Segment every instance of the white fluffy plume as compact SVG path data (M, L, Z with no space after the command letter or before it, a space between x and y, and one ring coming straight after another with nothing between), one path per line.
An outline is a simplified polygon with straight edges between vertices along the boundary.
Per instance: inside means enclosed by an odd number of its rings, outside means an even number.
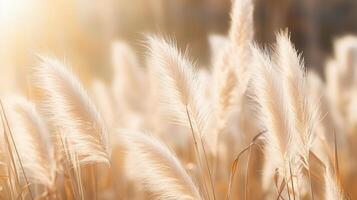
M45 124L35 107L34 104L19 96L13 96L5 99L5 111L14 140L26 177L31 184L42 184L50 188L54 182L55 168L53 153L53 147L50 141L49 133ZM22 171L20 165L18 165L18 171Z
M217 79L215 84L218 86L218 90L228 84L233 84L235 89L238 94L234 94L234 89L230 92L229 96L238 95L238 99L245 91L250 77L251 71L250 67L251 59L251 51L250 46L254 38L254 33L253 12L254 10L252 0L234 0L233 4L233 8L231 14L231 24L229 32L229 40L226 44L224 50L220 56L219 54L218 60L214 63L214 75L215 79ZM238 77L235 83L227 82L227 77L233 75Z
M140 133L130 131L127 133L122 133L119 137L121 141L124 141L127 151L125 162L126 167L131 176L143 183L154 195L158 199L202 199L196 186L174 154L162 143L150 136Z
M294 143L296 151L300 150L300 152L307 164L309 151L312 145L314 137L314 131L316 124L318 121L318 106L315 100L310 97L307 88L303 62L301 61L300 57L297 53L292 44L287 33L281 33L277 35L277 45L276 49L277 53L277 64L282 72L282 83L285 93L286 101L289 105L289 111L291 119L294 123Z
M303 62L301 61L300 57L291 42L287 32L284 32L277 34L277 43L275 49L274 64L276 68L277 77L275 77L279 85L276 89L282 92L281 99L277 101L281 107L281 111L285 118L280 118L281 124L285 124L286 128L285 132L281 132L288 138L286 145L283 169L285 168L285 175L283 171L280 171L285 178L287 181L291 175L292 176L291 187L288 182L288 186L295 190L293 187L293 182L295 182L295 188L301 189L297 183L301 183L303 174L301 170L302 165L309 170L309 154L314 138L314 130L318 120L318 107L316 99L313 99L308 92ZM270 171L277 167L271 160L271 154L268 153L267 161L265 164L266 169L271 168ZM266 172L263 177L266 186L269 179L272 180L272 175L265 176L270 172ZM280 98L272 95L270 101L275 101ZM288 177L286 174L288 171Z
M231 13L231 28L229 32L229 36L231 41L235 44L239 46L242 46L242 44L246 44L246 41L250 41L253 39L254 35L254 26L253 15L254 7L252 1L253 0L233 0L233 5Z
M258 106L258 115L263 127L266 131L265 136L268 157L274 169L279 169L279 174L285 177L286 175L286 168L292 157L293 157L291 148L294 147L292 144L293 125L291 119L285 95L287 95L283 90L280 78L283 74L276 68L267 54L256 47L253 47L253 52L256 63L254 77L251 82L253 91L253 98L256 102Z
M38 97L43 111L46 115L56 131L54 136L59 149L62 149L63 143L69 154L78 156L78 161L81 165L100 162L109 163L110 153L110 148L107 130L100 115L84 89L77 79L68 69L64 64L54 59L46 57L42 57L42 63L37 67L33 78L36 85L35 93Z
M153 73L159 80L159 90L164 109L166 109L167 113L172 116L174 121L179 123L185 126L189 126L189 120L187 116L187 112L191 115L194 128L198 130L202 134L204 134L209 123L210 117L210 113L208 103L204 97L204 88L201 81L198 77L193 64L185 58L185 56L181 54L173 43L156 37L149 37L150 55L154 61L154 66Z
M216 119L214 129L212 129L208 139L209 143L213 149L213 152L216 152L218 135L228 128L227 123L232 116L232 112L241 110L241 105L251 74L251 51L249 47L254 37L253 8L253 4L251 0L235 0L233 3L233 8L231 12L231 24L227 41L225 41L224 46L216 57L217 57L213 64L213 92L212 99L214 107L214 113Z

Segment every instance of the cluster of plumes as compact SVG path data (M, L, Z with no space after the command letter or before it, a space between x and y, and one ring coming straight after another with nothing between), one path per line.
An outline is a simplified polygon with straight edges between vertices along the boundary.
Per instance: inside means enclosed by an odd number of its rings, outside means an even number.
M269 50L254 44L253 5L251 0L235 0L233 4L230 30L227 36L210 36L212 64L210 68L199 67L189 59L189 52L181 52L171 40L156 36L146 37L148 52L145 61L140 62L131 48L123 41L114 41L112 50L113 76L111 83L98 80L93 81L88 94L77 78L64 63L48 57L40 57L40 64L32 72L29 98L13 96L1 100L1 114L2 124L0 156L0 199L212 199L347 199L355 195L357 161L355 144L357 127L357 95L353 92L357 87L355 66L357 62L357 38L350 36L337 40L335 48L335 57L327 63L325 82L313 72L306 73L302 59L291 43L287 32L278 32L275 43Z

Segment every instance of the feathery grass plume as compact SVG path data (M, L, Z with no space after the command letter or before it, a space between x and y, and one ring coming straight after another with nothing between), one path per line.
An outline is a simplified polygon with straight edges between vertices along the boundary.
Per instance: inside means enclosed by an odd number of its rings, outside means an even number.
M224 50L214 65L214 70L213 72L217 83L218 89L225 88L227 84L232 84L236 85L236 83L229 83L233 80L227 81L226 77L233 76L238 76L238 84L237 84L239 95L242 95L245 91L250 77L250 73L249 64L251 60L251 52L249 47L254 37L253 9L254 11L252 0L235 0L233 3L233 7L231 13L231 24L229 32L229 39L225 46ZM229 96L234 96L231 93ZM233 90L229 92L233 93Z
M33 77L35 84L35 91L39 98L41 108L51 124L57 131L53 133L56 141L57 148L63 150L63 144L60 140L64 139L69 155L73 153L78 156L79 165L84 165L94 163L109 163L110 155L110 148L108 134L107 130L99 113L84 89L72 72L68 70L64 64L57 60L47 57L41 57L42 62L36 69Z
M315 138L316 127L319 121L319 103L310 96L307 86L303 62L291 42L287 31L278 33L276 37L277 42L275 52L276 50L276 61L277 65L282 72L282 78L281 76L283 92L286 93L285 100L288 105L288 116L293 124L292 137L293 142L290 147L290 150L294 157L289 163L293 178L291 178L291 186L292 188L295 181L295 186L299 192L298 195L304 195L302 187L307 186L302 184L304 180L303 177L304 175L301 166L308 170L310 169L309 164L309 153ZM311 186L309 190L313 190ZM290 187L289 182L287 187Z
M238 80L238 87L239 97L244 93L247 87L251 74L250 64L251 62L251 50L250 46L254 38L254 25L253 16L254 8L252 0L234 0L231 16L231 27L229 31L229 37L231 42L232 48L230 58L234 63L232 67L237 68Z
M229 66L236 70L238 77L238 89L239 95L242 95L245 91L247 87L251 72L250 68L251 58L251 51L250 46L254 38L254 27L253 16L254 8L252 0L234 0L232 9L231 14L231 24L229 32L229 46L222 58L221 65L225 65L225 61L228 66ZM223 68L223 66L220 67Z
M112 59L114 71L114 75L112 85L112 91L119 107L119 112L124 109L134 109L134 111L142 111L145 107L145 101L142 101L142 95L146 93L145 86L145 78L144 69L140 68L138 59L135 54L133 50L130 46L123 41L118 40L112 43Z
M42 184L47 187L53 187L55 175L54 154L53 147L51 144L46 125L37 111L34 104L19 96L12 96L5 99L5 108L9 123L17 150L28 180L30 184Z
M163 107L169 115L173 116L173 120L181 124L190 128L193 137L193 141L195 146L196 156L199 165L202 171L202 179L205 184L206 188L209 188L208 183L209 182L204 179L208 177L210 184L210 188L208 196L215 198L214 189L211 173L207 158L203 136L207 131L212 119L209 107L204 95L205 90L202 81L194 69L194 65L182 55L173 43L156 37L149 37L150 55L154 60L153 73L159 80L159 90Z
M253 0L234 0L231 13L231 27L229 31L229 37L234 46L240 47L244 47L249 48L249 44L252 40L254 36L254 24L253 17L254 7L252 1Z
M221 76L216 79L216 88L213 94L214 113L216 121L215 120L215 125L207 139L211 147L212 153L217 153L218 142L219 134L221 134L226 126L230 115L233 109L231 108L235 105L237 106L239 102L235 102L235 95L237 95L237 76L233 68L228 68L220 73Z
M150 56L155 60L153 72L159 80L160 95L163 107L172 118L174 122L178 123L185 126L189 126L190 124L187 114L188 111L192 118L193 128L201 134L205 134L210 121L210 112L208 103L204 98L204 88L202 83L195 70L194 65L181 54L173 42L167 41L163 39L159 39L158 37L148 37L150 52Z
M254 69L256 70L254 77L251 78L252 99L256 102L259 120L264 130L266 130L264 137L266 142L265 149L267 162L271 165L270 169L277 169L279 176L286 180L289 180L289 167L290 163L296 155L293 155L297 151L293 151L294 146L293 141L293 137L294 125L291 119L288 106L290 105L286 101L286 94L283 90L281 81L281 77L283 76L282 72L275 67L268 54L257 47L253 46L252 47L255 63ZM272 171L264 171L264 173L269 173Z
M211 133L209 139L213 152L216 153L218 144L217 143L219 135L225 127L230 115L234 109L231 109L232 106L239 106L242 102L243 94L245 93L250 75L250 71L249 67L251 62L251 54L249 46L252 41L254 36L253 11L253 5L251 0L235 0L233 3L233 7L231 13L231 25L230 27L228 41L224 43L224 49L213 64L213 72L214 84L213 86L215 91L213 97L214 111L217 122L214 129Z
M276 51L277 55L276 60L278 66L282 72L282 84L284 89L286 100L288 104L289 116L295 127L292 134L294 141L293 145L296 149L290 148L297 153L299 152L304 160L304 162L300 163L307 167L309 152L315 137L314 130L319 119L318 103L309 95L307 87L306 78L304 74L304 65L292 44L290 41L288 33L280 32L282 33L277 34L277 42Z
M149 191L151 191L156 199L202 199L198 189L181 164L174 154L162 143L150 136L140 133L129 131L126 133L120 133L119 139L124 142L127 152L125 156L125 165L131 175L145 185Z

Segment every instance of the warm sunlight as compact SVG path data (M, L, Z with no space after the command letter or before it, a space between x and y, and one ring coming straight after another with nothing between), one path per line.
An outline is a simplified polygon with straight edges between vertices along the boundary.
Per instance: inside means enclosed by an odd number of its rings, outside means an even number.
M349 200L357 197L357 0L0 0L0 200L152 200Z
M5 22L9 23L13 23L22 20L24 20L25 16L31 13L32 7L39 1L35 0L0 0L0 17L1 23L5 23Z

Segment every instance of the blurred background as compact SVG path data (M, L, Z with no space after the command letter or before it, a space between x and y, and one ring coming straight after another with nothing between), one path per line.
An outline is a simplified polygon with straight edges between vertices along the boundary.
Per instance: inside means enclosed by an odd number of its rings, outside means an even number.
M83 81L88 82L95 75L106 81L110 81L111 67L111 44L114 39L121 39L127 41L137 52L144 59L145 53L143 42L144 33L158 33L167 35L177 40L180 47L184 48L188 46L191 51L190 57L194 59L203 66L209 66L210 56L208 41L208 34L226 34L229 26L229 13L232 0L84 0L0 0L0 93L6 92L18 88L26 89L26 84L29 80L28 75L31 68L36 65L36 54L49 54L68 61ZM334 39L346 34L352 34L357 32L357 0L255 0L255 18L256 40L262 44L274 41L274 32L287 27L298 50L302 52L308 67L313 68L322 73L326 58L331 56L332 43Z

